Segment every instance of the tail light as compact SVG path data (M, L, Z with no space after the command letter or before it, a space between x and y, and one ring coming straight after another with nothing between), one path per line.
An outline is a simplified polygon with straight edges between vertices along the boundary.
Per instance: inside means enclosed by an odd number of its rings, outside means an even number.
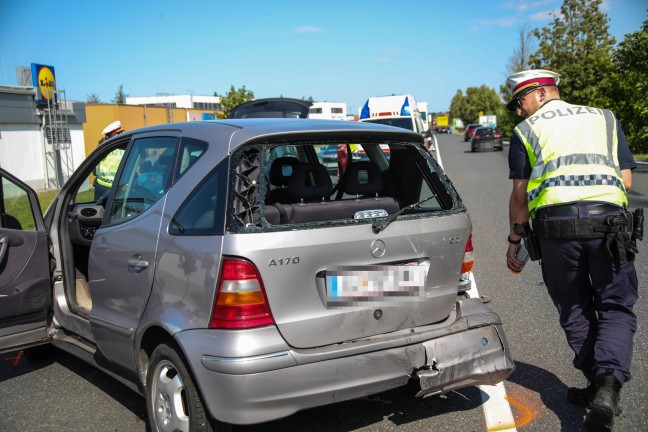
M210 328L235 329L251 328L275 324L270 310L261 277L256 267L250 262L246 260L233 258L223 258L221 267L221 271L218 283L218 291L211 318Z
M474 135L473 133L473 138L480 138L481 135L479 133L475 133Z
M472 271L474 263L474 252L472 242L472 235L470 235L466 244L461 270L461 273L466 273Z

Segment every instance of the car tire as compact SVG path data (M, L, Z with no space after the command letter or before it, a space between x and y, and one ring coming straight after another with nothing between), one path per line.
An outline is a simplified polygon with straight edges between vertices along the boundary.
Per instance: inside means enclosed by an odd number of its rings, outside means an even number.
M226 425L211 419L209 414L205 409L191 374L187 369L176 345L172 342L167 342L159 345L152 353L147 373L146 396L147 410L150 428L152 432L190 431L194 432L222 432L228 430Z

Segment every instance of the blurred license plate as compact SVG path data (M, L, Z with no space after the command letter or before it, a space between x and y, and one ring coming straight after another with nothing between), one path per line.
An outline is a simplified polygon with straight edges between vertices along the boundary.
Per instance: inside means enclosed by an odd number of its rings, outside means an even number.
M375 266L337 267L326 271L326 297L328 306L354 306L358 304L367 304L396 305L400 302L417 302L424 296L424 289L428 265L399 265L397 266Z

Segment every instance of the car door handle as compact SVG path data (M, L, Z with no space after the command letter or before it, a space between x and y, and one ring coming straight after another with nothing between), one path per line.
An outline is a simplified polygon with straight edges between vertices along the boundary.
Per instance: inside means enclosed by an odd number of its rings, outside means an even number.
M139 273L148 267L149 264L147 260L142 259L141 255L137 254L132 257L128 260L128 268L131 273Z

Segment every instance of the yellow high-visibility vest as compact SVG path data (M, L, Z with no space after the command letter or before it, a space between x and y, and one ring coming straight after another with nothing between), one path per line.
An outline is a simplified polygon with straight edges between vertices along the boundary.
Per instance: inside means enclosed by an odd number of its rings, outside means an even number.
M120 149L116 149L109 154L101 161L97 167L96 172L97 177L96 181L99 185L110 188L113 182L121 160L124 154L124 150Z
M605 202L625 207L628 202L620 171L618 156L617 121L609 110L569 104L560 100L553 100L517 126L514 131L522 141L528 154L532 169L527 188L528 207L532 217L538 208L551 205L573 203L583 201Z

